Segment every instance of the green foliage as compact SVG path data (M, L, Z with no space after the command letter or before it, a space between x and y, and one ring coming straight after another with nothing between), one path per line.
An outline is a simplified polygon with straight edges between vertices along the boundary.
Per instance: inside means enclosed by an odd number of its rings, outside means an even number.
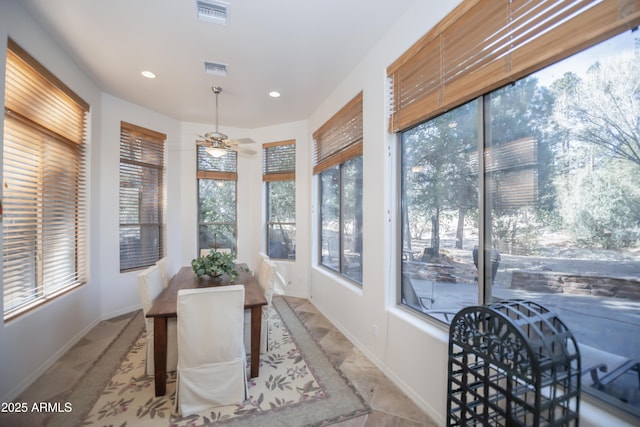
M593 169L587 167L575 171L563 180L560 192L560 213L568 230L571 231L578 243L584 246L599 246L606 249L634 246L640 235L640 212L637 208L640 204L640 179L633 164L623 160L612 160L602 167Z
M207 275L211 277L216 277L226 273L231 280L235 280L238 276L238 272L236 271L234 261L235 255L230 252L218 252L212 249L209 254L193 259L191 265L195 274L199 276Z

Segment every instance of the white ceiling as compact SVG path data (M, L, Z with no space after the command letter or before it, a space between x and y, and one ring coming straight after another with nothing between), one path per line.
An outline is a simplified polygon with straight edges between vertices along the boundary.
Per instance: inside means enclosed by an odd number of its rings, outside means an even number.
M64 47L106 93L183 121L215 124L215 99L210 87L217 85L223 88L219 101L220 125L249 129L306 119L410 6L415 0L229 0L229 24L224 26L196 20L196 0L21 0L20 2L53 38ZM227 77L212 76L204 73L203 60L229 64ZM158 77L152 80L141 77L142 70L152 70ZM267 96L270 90L278 90L283 95L275 100Z

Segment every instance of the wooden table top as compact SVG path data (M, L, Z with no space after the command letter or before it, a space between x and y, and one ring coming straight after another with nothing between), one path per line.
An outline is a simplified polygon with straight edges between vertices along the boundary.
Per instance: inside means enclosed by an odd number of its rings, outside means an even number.
M203 279L195 275L191 266L182 266L167 286L158 296L145 316L149 318L158 317L176 317L177 301L177 295L179 290L184 289L189 289L237 284L243 284L245 287L245 303L244 308L247 309L258 306L262 306L267 304L263 289L259 285L255 277L250 273L244 270L247 265L241 264L236 267L240 275L232 282L226 274L218 278Z

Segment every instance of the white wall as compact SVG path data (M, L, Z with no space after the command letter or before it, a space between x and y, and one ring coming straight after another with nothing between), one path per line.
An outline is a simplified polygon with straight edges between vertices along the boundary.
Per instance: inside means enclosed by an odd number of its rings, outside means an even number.
M29 312L10 322L0 324L0 401L5 402L14 397L39 376L75 342L83 336L100 318L99 305L99 284L91 282L58 298L52 302ZM95 147L99 141L98 135L100 110L100 97L98 89L91 81L56 44L50 41L48 37L14 1L0 1L0 93L4 95L6 48L7 36L11 38L33 56L92 106L89 121L88 149L89 161L92 166L96 154ZM91 188L95 188L95 176L90 168L87 178ZM89 191L89 202L92 206L96 199ZM93 227L94 216L90 215L89 226ZM4 127L3 115L0 123ZM89 239L89 245L96 241Z

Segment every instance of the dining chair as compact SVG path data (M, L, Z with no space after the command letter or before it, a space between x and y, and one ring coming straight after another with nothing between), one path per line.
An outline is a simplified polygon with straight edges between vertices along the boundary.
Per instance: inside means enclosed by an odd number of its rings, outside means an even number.
M268 255L267 254L263 252L259 252L259 257L256 268L255 268L254 272L254 276L257 277L260 275L260 271L261 271L264 265L264 261L270 259Z
M178 290L177 301L178 337L178 363L175 408L183 417L208 408L242 403L247 395L246 353L243 337L244 296L245 290L243 285L230 285L217 287Z
M173 277L173 269L171 265L171 260L169 256L165 256L155 263L159 268L162 275L163 282L163 286L166 288Z
M277 267L274 262L267 258L263 257L261 263L260 267L255 276L258 283L262 288L268 304L262 307L262 315L260 337L260 354L268 352L268 340L269 320L271 312L272 300L277 273ZM245 325L244 329L245 347L250 351L251 345L251 312L247 310L245 313Z
M164 284L161 271L157 265L154 265L138 274L138 284L140 297L143 311L145 316L152 306L155 299L164 289ZM176 319L170 318L167 323L167 372L176 371L178 358L177 345L177 329ZM147 375L154 375L154 318L145 318L145 325L147 336L146 367L146 371Z

